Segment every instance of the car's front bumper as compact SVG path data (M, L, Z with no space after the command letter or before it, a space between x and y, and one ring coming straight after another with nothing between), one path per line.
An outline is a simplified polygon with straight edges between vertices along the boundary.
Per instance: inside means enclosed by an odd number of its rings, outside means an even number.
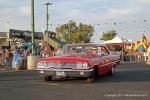
M37 70L42 74L48 76L64 77L90 77L92 75L93 69L83 70L79 70L65 69L35 69Z

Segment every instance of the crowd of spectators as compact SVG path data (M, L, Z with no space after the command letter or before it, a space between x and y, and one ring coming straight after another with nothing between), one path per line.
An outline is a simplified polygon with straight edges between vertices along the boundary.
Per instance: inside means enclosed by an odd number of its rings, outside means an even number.
M149 53L148 50L142 50L144 51L138 50L134 51L128 50L126 50L124 56L124 60L127 61L133 61L146 62L148 58Z
M27 60L27 56L33 55L32 54L31 46L30 48L23 48L13 47L15 48L7 49L0 49L0 65L1 69L3 67L8 68L15 69L15 67L19 65L20 66L22 65L23 61L23 60ZM37 54L36 55L40 57L50 57L55 55L55 54L60 52L61 48L58 48L58 50L52 49L48 43L46 42L44 42L40 45L42 46L37 46L39 47L35 48L35 51L39 51L35 53ZM27 61L26 62L27 64Z

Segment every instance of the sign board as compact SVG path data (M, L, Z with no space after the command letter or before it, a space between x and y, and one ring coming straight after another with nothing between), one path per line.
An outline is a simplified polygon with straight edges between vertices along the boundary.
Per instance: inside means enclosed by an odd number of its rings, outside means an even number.
M10 29L9 32L9 37L12 38L31 38L31 32L27 30L26 31L20 30ZM35 39L42 39L43 37L43 33L41 32L35 32Z

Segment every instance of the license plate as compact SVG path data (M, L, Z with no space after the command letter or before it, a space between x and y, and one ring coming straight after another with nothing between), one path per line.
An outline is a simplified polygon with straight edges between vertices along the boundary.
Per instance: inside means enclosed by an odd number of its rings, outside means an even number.
M59 71L57 71L56 74L56 76L65 76L65 72Z

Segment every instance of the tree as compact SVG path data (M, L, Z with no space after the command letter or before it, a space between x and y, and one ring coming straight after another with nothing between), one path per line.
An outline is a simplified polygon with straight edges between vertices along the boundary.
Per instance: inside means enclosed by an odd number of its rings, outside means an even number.
M78 27L76 23L77 22L75 22L71 20L71 21L68 22L68 23L61 25L60 26L56 28L56 32L59 34L57 34L57 38L58 38L63 41L67 43L89 43L91 39L91 38L93 35L94 30L93 26L85 24L79 23Z
M100 40L104 40L105 41L113 39L116 35L117 35L116 30L110 30L112 31L103 32L102 37L101 36Z

